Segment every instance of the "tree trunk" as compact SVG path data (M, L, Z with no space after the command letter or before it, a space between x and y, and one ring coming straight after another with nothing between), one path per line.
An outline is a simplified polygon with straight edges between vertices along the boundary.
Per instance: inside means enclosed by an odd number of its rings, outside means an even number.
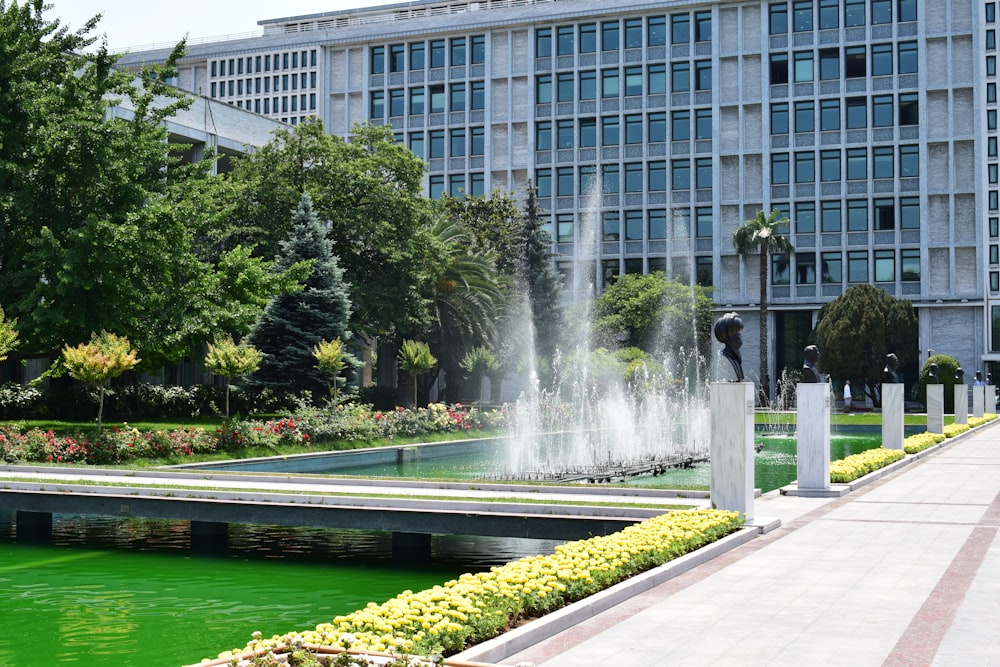
M760 333L760 383L759 392L761 404L765 406L769 404L770 390L770 385L768 357L767 297L768 277L768 252L762 248L760 258L759 278L760 282L759 321Z

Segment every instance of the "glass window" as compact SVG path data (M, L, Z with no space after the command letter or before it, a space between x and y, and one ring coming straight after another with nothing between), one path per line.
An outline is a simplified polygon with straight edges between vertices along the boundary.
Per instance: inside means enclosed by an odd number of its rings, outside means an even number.
M845 78L863 78L867 76L866 52L865 46L853 46L845 48L845 56L844 60L845 66Z
M666 43L666 16L654 16L647 19L647 46L653 47L656 46L664 46Z
M385 118L385 95L384 91L374 91L371 93L370 104L370 114L371 118L376 119Z
M666 85L666 66L664 62L659 64L650 64L648 67L648 75L647 82L649 95L665 94L667 92Z
M769 33L772 35L788 33L788 7L786 2L769 4Z
M901 229L920 229L920 218L919 197L904 197L899 199L900 207L900 225Z
M795 32L811 31L813 28L813 5L811 0L796 0L793 4L793 26Z
M872 127L889 127L893 126L894 119L893 100L893 95L881 95L872 97Z
M874 223L875 229L882 231L890 231L895 229L895 217L894 200L889 198L878 198L874 200L874 206L875 218Z
M892 44L876 44L871 46L871 72L873 76L891 75L893 72Z
M813 253L796 253L795 257L796 271L796 284L805 285L813 285L816 281L816 255Z
M849 283L859 283L866 284L869 282L868 263L868 251L849 251L847 254L847 278Z
M557 123L557 147L560 149L570 149L574 147L575 122L571 119L560 119Z
M775 286L781 286L788 285L790 281L790 260L789 255L779 254L772 256L771 261L772 270L771 275L771 283Z
M781 53L771 53L769 61L769 81L771 85L784 84L788 84L788 58L787 54Z
M620 93L619 82L620 77L618 69L606 69L602 71L602 97L607 98L618 97Z
M485 131L483 127L473 127L471 130L471 134L470 155L477 156L485 155Z
M647 126L647 141L651 143L660 143L667 141L666 124L666 112L654 112L649 114Z
M847 203L847 228L849 232L856 231L867 231L868 227L868 200L849 200Z
M987 56L986 61L986 72L987 76L996 76L996 56Z
M695 138L700 140L712 138L712 109L697 109L695 112Z
M625 192L630 193L643 192L643 167L642 163L627 163L625 166Z
M603 213L603 241L616 241L620 240L620 217L618 211L608 211Z
M839 49L823 49L819 51L820 67L820 80L836 80L841 77L840 68Z
M639 144L643 143L643 118L641 114L625 115L625 144Z
M625 87L625 96L642 96L643 72L641 65L640 67L626 67L624 71Z
M485 108L485 81L471 81L470 108L473 110L481 110Z
M672 92L686 92L690 90L690 67L688 62L675 62L671 64L671 88Z
M841 203L838 201L823 201L821 204L821 231L824 233L833 233L841 231Z
M712 37L712 15L711 11L704 11L702 12L696 12L694 16L695 24L695 42L704 42L711 41Z
M840 284L842 281L842 268L843 260L840 252L825 252L821 254L822 281L826 284Z
M994 50L996 47L996 31L992 29L986 31L986 35L985 44L987 50Z
M444 192L444 175L433 175L429 177L429 198L433 200L442 198Z
M556 216L557 242L562 243L570 243L574 242L574 219L572 214L559 214Z
M579 167L579 175L580 193L586 195L592 195L597 193L597 167L594 165L584 165Z
M596 24L592 23L579 25L579 47L580 53L593 53L597 51Z
M696 76L695 89L700 91L705 90L711 90L712 86L712 62L708 60L695 61L695 72Z
M570 102L574 100L575 86L575 77L573 72L561 72L557 74L556 85L556 98L558 102Z
M915 125L919 124L919 98L917 93L899 94L899 125L904 126Z
M671 186L673 190L685 190L689 189L691 184L690 175L691 168L689 159L681 159L679 160L673 160L671 164L672 173L671 180Z
M695 209L695 233L697 238L711 238L713 235L714 219L711 207L699 207Z
M616 115L602 118L602 146L616 146L620 144L619 125L619 119Z
M568 166L563 167L558 167L556 171L556 187L557 196L573 196L575 183L575 168Z
M536 103L542 104L552 102L552 79L551 75L539 75L536 80Z
M536 30L535 41L536 57L550 57L552 54L552 32L551 28L541 28ZM432 64L432 67L444 65L436 65Z
M652 209L648 211L648 239L664 239L666 236L666 210L662 209Z
M540 197L552 197L552 169L537 169L536 176L536 183L537 195Z
M484 196L485 192L485 174L481 173L473 173L471 176L471 195L474 197Z
M841 154L840 150L826 150L821 152L821 181L828 182L841 180Z
M579 99L584 100L594 100L597 96L597 73L593 70L588 70L579 72Z
M916 42L900 42L897 47L898 49L898 72L901 74L914 73L918 72L918 67L917 46Z
M998 157L998 143L996 137L988 137L988 147L987 152L989 157Z
M919 149L917 145L905 145L899 147L899 152L900 178L912 178L919 177Z
M390 72L401 72L405 70L405 44L394 44L390 46L389 68Z
M771 159L771 183L775 185L783 185L789 183L789 158L788 154L772 154Z
M581 147L597 147L597 124L595 118L585 118L580 120L580 131L579 142Z
M443 113L445 110L445 89L443 83L442 85L429 86L429 113Z
M873 149L873 177L877 179L885 179L894 177L894 168L893 151L892 147L877 147Z
M905 282L920 281L920 251L917 249L902 249L900 253L901 257L901 280Z
M821 123L820 128L823 131L835 131L840 129L840 99L823 99L821 103L820 119Z
M618 165L603 165L603 192L606 194L617 194L620 190L620 171Z
M883 24L892 22L892 0L872 0L871 5L871 20L872 24Z
M430 68L443 68L445 65L445 40L432 40L430 43ZM551 49L551 34L549 30L549 49Z
M799 152L795 154L795 183L811 183L815 181L815 154L811 151Z
M690 139L690 112L686 110L680 111L673 111L671 115L672 121L672 132L671 137L673 141L686 141Z
M995 3L991 1L985 4L985 21L988 23L994 23L996 18L996 7Z
M429 158L443 158L445 155L445 134L444 130L431 130L429 133Z
M846 123L847 129L862 129L867 128L867 99L863 97L854 97L846 99Z
M464 157L465 155L466 141L465 143L466 133L464 129L459 128L450 130L450 144L449 157Z
M874 266L875 282L895 282L895 250L875 250L874 257Z
M897 20L900 22L911 22L917 20L917 0L898 0L897 7Z
M714 261L712 257L706 256L697 256L695 259L695 278L698 285L704 287L713 287L713 281Z
M788 103L771 103L771 110L770 119L771 127L771 134L788 134L789 130L789 118Z
M845 14L844 24L848 27L860 26L864 26L866 21L865 12L865 0L845 0L844 10Z
M713 182L713 167L711 158L696 158L696 188L701 189L708 189L712 188Z
M690 18L688 14L676 14L671 16L671 43L674 45L690 43Z
M840 9L839 0L819 0L819 17L820 29L824 30L839 29L839 15Z
M795 229L796 233L815 233L815 204L812 202L801 202L796 204L795 211Z
M559 26L557 29L556 45L558 55L573 55L575 52L575 27L571 25L567 26Z
M641 18L627 19L624 22L624 36L626 49L640 49L643 45L643 22Z
M813 81L813 55L812 51L804 51L794 53L794 82L808 82Z
M851 148L847 150L847 180L866 180L868 176L867 169L867 148Z
M485 35L475 35L470 38L471 56L471 62L474 64L481 64L485 63L486 54Z
M811 101L801 101L795 103L795 133L810 132L814 131L814 103Z
M667 188L666 161L652 161L648 163L648 190L653 191L665 191Z
M425 90L422 88L410 88L410 114L413 115L423 114L425 111Z
M466 85L463 83L452 83L450 89L450 111L464 111L466 107Z
M371 63L370 65L372 74L381 74L385 72L385 48L382 46L376 46L371 48ZM223 70L223 76L225 73Z
M620 29L618 21L610 21L602 23L602 51L617 51L620 47L620 42L619 37Z
M392 117L399 117L405 114L405 89L395 89L390 91L389 115Z
M409 135L409 149L418 157L425 159L425 147L424 134L421 132L414 132Z

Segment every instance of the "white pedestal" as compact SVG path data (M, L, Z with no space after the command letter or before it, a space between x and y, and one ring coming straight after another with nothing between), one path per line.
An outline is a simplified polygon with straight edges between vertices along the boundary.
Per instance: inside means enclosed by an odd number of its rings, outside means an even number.
M797 388L797 426L796 430L797 452L797 481L799 489L830 489L830 432L831 410L831 389L829 383L798 383Z
M984 386L984 413L996 413L996 389L994 385L988 385L990 384Z
M974 385L972 389L973 401L973 417L982 418L984 414L985 400L985 389L987 388L983 385Z
M933 433L944 434L944 386L940 384L927 384L926 389L927 411L927 431Z
M882 447L889 449L902 449L904 436L904 420L903 416L904 398L904 385L900 383L883 383L882 388Z
M713 382L710 388L711 428L710 494L713 508L740 512L748 522L752 522L754 515L754 382L733 383Z
M953 387L954 393L954 424L968 424L968 400L967 385L963 383L957 384Z

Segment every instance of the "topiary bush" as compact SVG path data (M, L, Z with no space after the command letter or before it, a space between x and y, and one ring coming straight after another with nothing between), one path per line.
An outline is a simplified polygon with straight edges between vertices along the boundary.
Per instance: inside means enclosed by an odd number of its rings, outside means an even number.
M926 407L927 403L926 393L926 386L928 382L930 365L936 364L938 368L937 372L938 384L944 385L944 413L949 414L954 414L954 393L953 388L956 382L955 373L959 367L958 361L949 355L937 354L929 357L920 370L917 389L917 400Z

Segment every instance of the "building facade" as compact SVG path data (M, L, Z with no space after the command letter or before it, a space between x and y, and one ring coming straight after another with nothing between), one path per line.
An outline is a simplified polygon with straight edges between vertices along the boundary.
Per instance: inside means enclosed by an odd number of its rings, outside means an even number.
M550 221L556 262L573 296L590 295L614 275L664 270L683 281L713 286L718 310L741 312L746 323L744 357L756 360L757 261L742 263L731 240L736 227L760 211L781 210L789 219L794 256L772 258L770 299L772 378L785 366L799 367L802 348L820 307L854 284L868 283L913 302L919 315L919 349L953 355L968 372L1000 360L1000 202L996 91L996 2L992 0L812 0L727 2L552 0L424 1L263 21L261 37L194 45L181 63L179 86L292 125L319 116L331 133L346 135L357 121L385 124L427 163L427 195L510 191L523 198L530 180ZM128 54L122 62L130 67L163 59L166 50Z

